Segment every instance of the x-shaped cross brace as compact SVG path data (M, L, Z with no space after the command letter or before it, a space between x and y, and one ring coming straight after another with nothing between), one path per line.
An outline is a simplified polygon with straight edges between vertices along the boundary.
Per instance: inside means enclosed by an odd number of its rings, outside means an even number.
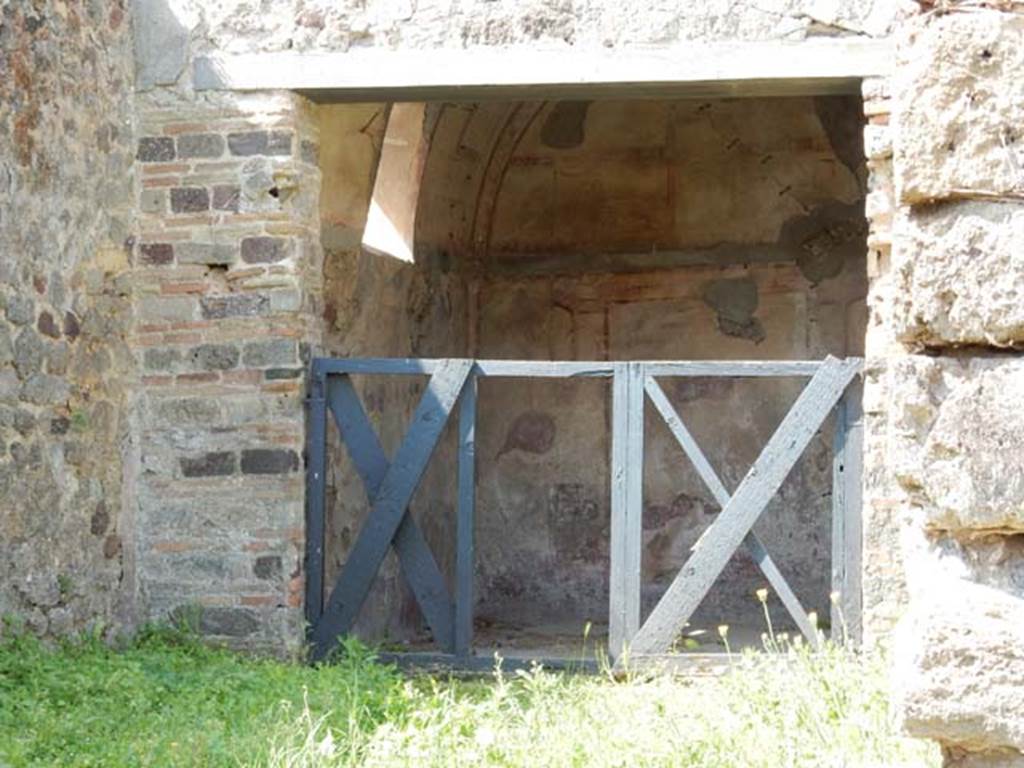
M431 377L414 415L408 431L390 463L347 375L329 377L327 395L330 409L371 502L371 510L338 578L321 616L312 633L313 657L320 660L328 653L337 637L350 631L389 548L395 546L404 575L439 645L449 651L453 644L453 607L444 579L420 529L408 510L408 506L473 365L471 360L445 360Z
M816 642L816 635L803 608L751 529L789 473L822 423L860 369L860 360L840 360L828 356L805 388L735 492L730 495L679 418L660 387L651 376L644 381L647 393L723 509L697 542L690 557L630 644L631 653L639 655L663 653L668 650L740 544L744 543L778 593L802 631L811 642Z
M661 387L653 377L647 375L644 386L647 394L718 504L724 510L731 496L695 440L674 409ZM803 634L814 647L818 646L817 633L807 614L786 580L768 553L766 547L757 535L751 530L743 540L743 544L775 590Z

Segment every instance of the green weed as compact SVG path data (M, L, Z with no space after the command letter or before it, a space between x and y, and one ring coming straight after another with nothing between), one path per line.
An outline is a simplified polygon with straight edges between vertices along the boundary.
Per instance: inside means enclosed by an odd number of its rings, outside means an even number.
M100 631L52 649L9 627L0 641L0 766L234 766L282 768L350 768L456 766L682 766L697 768L938 766L935 748L900 736L887 700L886 669L882 657L858 655L831 644L814 653L803 642L770 635L768 653L732 655L731 671L719 677L686 679L660 674L573 676L538 669L508 675L498 666L489 680L463 681L429 677L405 678L395 668L376 663L370 650L355 641L346 642L334 665L315 667L252 658L203 645L187 632L149 627L131 642L113 649L100 640Z

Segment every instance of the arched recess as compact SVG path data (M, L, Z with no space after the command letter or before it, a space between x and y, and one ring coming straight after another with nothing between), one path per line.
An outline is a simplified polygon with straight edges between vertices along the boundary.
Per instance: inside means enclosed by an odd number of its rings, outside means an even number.
M443 252L457 259L462 268L472 270L473 262L481 258L486 247L490 220L505 170L524 132L543 108L544 102L486 102L475 104L445 104L436 106L437 115L430 143L431 148L422 182L417 221L417 249L425 254Z

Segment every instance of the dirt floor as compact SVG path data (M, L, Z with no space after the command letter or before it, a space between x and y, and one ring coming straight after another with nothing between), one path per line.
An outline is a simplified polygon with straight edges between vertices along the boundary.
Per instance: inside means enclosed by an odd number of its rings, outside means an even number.
M607 657L608 628L606 624L551 623L532 627L478 622L474 634L473 651L477 657L491 657L497 654L506 659L518 661L548 661L555 660L560 662L597 661ZM680 654L706 655L727 653L727 648L716 626L693 626L687 627L675 651ZM765 630L764 623L754 625L730 625L727 630L728 650L735 653L747 649L759 650L763 647L762 636ZM424 639L388 648L395 652L437 652L436 648L429 639ZM783 627L780 631L793 631Z

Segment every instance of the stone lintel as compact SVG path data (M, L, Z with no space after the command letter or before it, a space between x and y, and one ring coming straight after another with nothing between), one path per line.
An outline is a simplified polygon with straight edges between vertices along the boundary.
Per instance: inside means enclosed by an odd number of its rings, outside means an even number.
M294 90L320 102L337 102L513 99L517 98L670 97L712 98L716 97L814 95L860 92L862 79L890 75L894 53L889 41L834 38L796 42L754 42L675 45L671 47L617 50L540 50L524 48L316 53L277 52L197 57L193 67L196 90Z

